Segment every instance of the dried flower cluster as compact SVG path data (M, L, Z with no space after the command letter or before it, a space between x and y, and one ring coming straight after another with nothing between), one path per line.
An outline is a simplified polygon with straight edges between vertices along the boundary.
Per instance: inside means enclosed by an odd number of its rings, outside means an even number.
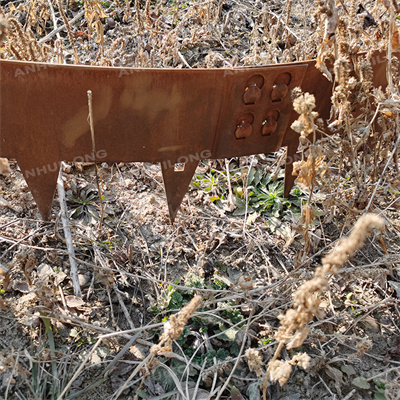
M324 174L326 165L323 161L324 157L323 149L319 146L315 144L316 136L316 125L314 121L318 116L317 112L313 111L316 105L314 96L309 93L302 93L299 87L292 92L293 100L293 108L299 115L298 119L292 123L291 128L300 134L300 146L302 149L302 160L294 163L293 168L293 174L298 176L296 183L305 187L312 192L315 183L316 173ZM311 141L307 138L311 134L313 134Z
M315 98L312 94L308 93L303 94L299 88L295 88L292 93L293 101L293 108L299 115L298 119L292 123L291 128L300 134L299 139L302 159L293 163L293 175L297 175L296 184L300 187L309 192L309 199L308 203L302 207L301 232L305 242L304 255L308 254L310 244L309 231L309 227L314 217L314 213L310 205L316 180L318 175L322 179L326 171L325 155L323 147L319 144L316 144L316 133L317 125L315 121L318 117L318 113L313 111L316 105ZM308 138L312 134L311 140Z
M358 220L349 236L341 240L337 247L329 254L322 259L322 266L316 270L316 276L325 276L328 274L336 274L341 267L352 257L354 256L355 252L363 246L366 239L374 228L382 232L385 228L385 222L381 217L375 214L368 213Z
M315 128L314 119L318 117L318 113L314 111L316 104L314 95L307 93L301 93L301 88L296 88L292 91L293 103L293 108L299 115L298 119L292 123L291 128L295 131L299 133L303 139L307 138L310 134L315 132Z
M259 379L262 377L264 373L264 368L263 358L260 352L252 348L248 348L250 349L247 349L245 354L248 366L249 366L250 371L254 371Z
M287 382L290 377L292 370L292 366L297 365L304 369L308 369L311 364L311 358L308 354L304 353L297 353L292 359L288 361L277 360L273 360L268 364L268 368L267 372L269 376L271 381L278 381L281 387Z
M281 325L276 334L276 337L280 344L274 357L269 364L268 369L269 379L278 381L281 385L285 383L290 375L291 368L288 362L276 360L284 343L288 350L301 346L307 337L310 329L307 325L315 316L319 318L323 317L323 313L319 310L320 296L328 287L329 283L328 279L330 274L337 274L340 268L354 255L356 251L362 247L366 239L374 228L382 231L385 227L385 223L383 219L375 214L366 214L358 220L353 229L347 238L342 239L333 251L322 259L322 266L316 269L315 277L301 285L298 290L294 293L294 300L293 307L279 317ZM309 366L309 359L305 362L301 362L303 366Z
M1 45L3 40L6 36L7 30L9 25L6 19L2 16L0 16L0 45Z
M152 346L151 351L152 354L157 354L161 352L170 351L172 347L172 342L180 337L183 331L189 320L195 312L200 306L202 302L201 296L197 295L184 307L183 307L181 311L174 315L171 315L168 321L164 325L164 331L160 338L159 343L156 345Z

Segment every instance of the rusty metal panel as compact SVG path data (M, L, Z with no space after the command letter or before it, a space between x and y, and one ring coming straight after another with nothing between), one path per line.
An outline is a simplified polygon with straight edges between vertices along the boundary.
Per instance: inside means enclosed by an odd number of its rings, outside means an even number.
M200 159L233 157L277 151L282 146L288 146L288 156L292 161L297 149L298 137L289 127L296 116L292 108L290 91L297 86L315 95L319 114L324 118L328 118L332 85L316 68L313 61L247 68L179 70L175 69L146 69L44 64L29 62L0 60L0 156L16 159L27 182L43 218L49 218L60 162L84 160L92 154L92 148L88 114L87 90L92 90L95 135L98 158L101 162L161 162L171 221L174 219ZM294 179L286 172L286 194L290 190ZM184 171L175 171L175 163L185 163Z

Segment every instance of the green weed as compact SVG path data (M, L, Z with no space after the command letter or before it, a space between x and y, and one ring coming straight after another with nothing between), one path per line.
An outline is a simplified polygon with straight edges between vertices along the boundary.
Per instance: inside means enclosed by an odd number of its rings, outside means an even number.
M289 198L284 198L284 168L280 169L278 175L270 173L265 173L262 168L256 168L252 167L248 173L246 169L234 168L230 169L230 174L229 178L234 195L235 207L232 215L239 216L244 215L253 216L254 220L263 214L269 218L277 218L281 219L288 214L294 214L299 217L302 202L306 201L306 197L299 188L294 187L291 192ZM212 202L222 207L228 196L228 178L225 171L220 171L216 169L211 169L208 173L202 174L196 174L192 182L192 185L208 193Z
M71 189L66 192L67 204L74 209L71 214L72 218L80 221L86 225L92 222L96 221L100 219L100 207L98 203L99 197L97 190L86 186L80 186L72 182L71 185Z
M385 395L385 383L376 378L373 380L375 385L374 398L376 400L387 400L386 396Z
M244 323L244 318L234 299L217 302L217 311L209 307L206 307L198 310L198 314L190 319L189 324L185 327L181 337L177 340L176 344L181 350L187 359L191 359L191 363L201 366L205 363L206 367L213 365L215 359L218 361L224 361L230 356L236 356L240 350L235 340L236 335ZM227 284L216 277L207 282L202 278L195 274L189 273L186 277L184 282L175 281L175 284L181 284L191 289L182 290L177 288L173 285L169 285L167 289L158 300L156 305L153 307L153 311L160 314L163 322L167 322L170 316L178 311L192 299L197 289L208 289L223 290L227 289ZM218 348L212 348L204 351L206 342L208 337L218 337Z

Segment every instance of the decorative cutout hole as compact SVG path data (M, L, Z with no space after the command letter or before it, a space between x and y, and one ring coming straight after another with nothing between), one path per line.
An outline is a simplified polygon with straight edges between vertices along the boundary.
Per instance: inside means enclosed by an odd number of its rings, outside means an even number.
M254 120L254 118L253 114L249 113L244 113L246 114L242 114L238 119L237 118L236 125L238 125L243 122L249 122L247 123L252 124Z
M271 98L272 102L279 102L283 100L287 95L289 91L288 87L291 82L292 76L291 78L291 74L286 72L279 75L275 80L272 90L271 94Z
M249 113L246 113L237 119L236 124L235 135L236 139L243 139L249 137L252 133L253 128L252 125L254 118L253 114Z
M276 110L272 110L267 113L266 118L262 123L261 132L263 136L269 136L276 132L278 125L279 113L280 112Z
M246 87L253 85L257 86L261 90L264 84L264 77L261 75L253 75L251 78L250 77L246 83Z
M235 131L235 135L237 139L242 139L246 138L250 136L252 132L252 125L247 122L243 121L238 125L237 126Z
M249 105L255 104L260 98L261 96L261 90L264 84L264 77L261 75L253 75L246 83L246 85L245 90L243 96L243 100L244 104Z
M279 119L280 114L278 110L271 110L267 112L266 116L267 120L269 118L271 118L276 121Z
M184 172L185 168L185 163L175 163L174 166L174 172Z
M272 90L271 94L271 98L272 102L279 102L283 100L287 95L289 90L288 86L284 83L280 82L274 84Z
M285 85L289 85L291 82L291 78L292 80L291 74L287 72L281 74L276 78L275 83L284 83Z
M245 91L243 95L243 101L245 105L250 105L254 104L260 99L261 95L261 89L254 84L250 85L251 86L246 87Z

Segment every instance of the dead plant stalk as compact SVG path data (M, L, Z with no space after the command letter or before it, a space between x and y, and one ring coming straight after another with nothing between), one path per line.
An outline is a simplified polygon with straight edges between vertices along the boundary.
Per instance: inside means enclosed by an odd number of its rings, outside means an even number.
M287 350L297 348L302 345L308 335L310 329L307 325L315 316L323 319L323 314L319 307L321 294L329 287L329 276L337 274L342 266L362 247L367 237L374 228L383 231L385 227L385 223L382 217L375 214L369 213L362 216L357 222L348 237L341 240L334 250L322 259L322 266L316 269L314 278L304 283L294 294L294 302L293 307L283 314L278 317L282 323L276 334L279 344L274 355L268 365L267 373L263 383L263 399L266 400L267 380L278 381L282 387L289 379L292 368L292 365L298 364L302 366L306 369L310 363L310 359L308 355L304 353L302 355L296 354L291 361L285 361L277 360L284 345L286 345ZM299 363L299 356L301 359Z

